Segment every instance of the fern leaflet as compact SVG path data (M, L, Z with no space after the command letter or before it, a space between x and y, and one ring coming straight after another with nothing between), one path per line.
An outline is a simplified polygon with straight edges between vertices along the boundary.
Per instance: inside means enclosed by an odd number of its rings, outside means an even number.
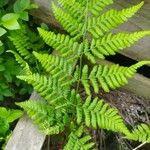
M32 49L32 43L31 45L29 37L26 35L26 31L24 27L23 26L21 30L11 31L10 37L9 38L13 43L16 48L16 49L19 53L20 55L26 59L28 59L32 57L31 52L30 54L29 50Z
M22 59L15 51L10 50L6 51L9 52L13 54L14 54L15 57L17 62L20 64L23 69L23 71L19 74L24 74L28 75L32 74L29 66L27 62Z
M42 54L35 52L33 52L34 56L38 59L42 66L46 71L48 73L51 75L52 75L52 77L56 78L61 76L63 77L63 79L59 78L59 80L64 80L65 77L66 78L67 78L68 81L69 76L71 81L72 67L72 65L68 63L65 59L58 56L50 55L46 54Z
M103 9L108 5L113 4L113 0L91 0L89 3L89 10L94 16L98 16Z
M80 31L82 31L83 23L80 23L74 18L69 14L64 11L60 8L58 7L53 3L52 4L53 12L55 17L63 27L67 32L68 30L68 34L69 32L71 36L76 36L78 38L82 36L82 32Z
M51 104L55 104L55 106L57 102L57 106L59 103L64 103L65 99L66 101L67 95L67 94L69 90L70 89L68 85L62 85L62 83L60 82L55 78L48 77L43 75L35 74L31 74L33 75L19 76L18 77L18 78L25 81L29 84L31 84L34 88L35 92L36 91L43 97ZM70 82L69 83L70 85Z
M72 16L73 18L77 19L78 22L82 22L84 17L84 13L83 13L85 9L85 7L80 4L80 3L75 0L58 0L60 5L63 7L61 8L64 8L66 12Z
M127 134L130 132L128 130L124 123L123 119L121 117L118 113L118 111L114 108L110 108L107 103L106 105L103 100L98 100L98 98L96 98L93 100L92 101L91 97L88 97L83 105L77 107L76 112L77 110L77 123L80 124L83 122L85 122L85 125L88 127L99 128L97 127L101 128L117 132L121 132Z
M150 127L149 126L145 124L140 124L142 125L139 125L134 129L133 130L131 133L124 137L131 140L133 140L141 142L145 142L150 143Z
M118 51L129 47L137 41L147 35L150 35L150 31L139 31L141 32L127 33L119 33L115 34L109 33L108 35L104 35L102 38L98 39L95 40L95 39L92 40L90 49L92 54L96 57L101 58L102 58L103 60L104 56L115 55Z
M146 64L150 64L150 61L142 61L129 67L125 67L117 65L110 65L112 66L104 65L95 65L90 73L89 74L88 67L86 64L83 68L82 71L81 79L80 79L83 86L84 86L85 90L88 95L91 95L90 88L91 85L94 89L95 93L98 93L99 91L100 86L105 92L109 92L111 88L112 89L115 89L124 85L128 83L128 80L126 79L133 77L136 72L137 69ZM78 76L79 78L78 72L79 72L77 68L75 74L76 79Z
M65 125L67 123L63 121L67 121L66 118L69 118L62 112L64 111L59 110L55 110L54 107L53 107L49 105L45 102L41 101L36 101L32 100L32 101L23 102L19 103L17 103L17 105L23 108L31 118L32 119L33 119L35 124L38 125L39 129L43 132L48 135L54 134L58 134L59 133L63 130Z
M106 33L115 28L119 25L125 22L126 20L127 22L127 19L131 17L143 6L144 2L142 2L139 4L126 9L124 9L120 11L114 10L115 9L110 10L102 15L98 17L93 18L89 18L88 21L88 31L92 34L95 39L99 38L105 34Z
M69 140L67 144L65 145L64 150L82 150L80 149L85 150L94 150L94 148L93 148L95 144L92 142L91 141L92 137L91 139L91 136L86 134L85 136L84 133L83 126L81 126L77 131L73 132L69 135Z
M61 34L55 34L54 32L43 30L45 29L38 28L39 33L40 35L46 43L47 44L50 46L51 46L55 49L60 53L60 56L64 57L70 62L74 62L74 60L78 58L84 50L84 45L83 43L79 44L79 43L74 41L72 38L67 35Z

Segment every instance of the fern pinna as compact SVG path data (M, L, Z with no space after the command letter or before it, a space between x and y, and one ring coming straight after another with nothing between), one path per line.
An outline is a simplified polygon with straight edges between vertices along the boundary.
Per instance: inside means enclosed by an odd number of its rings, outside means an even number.
M83 149L87 150L95 147L88 132L88 128L100 128L116 132L122 133L126 138L143 142L150 142L150 127L144 123L132 130L128 129L117 109L110 106L103 100L98 98L94 98L91 93L92 87L94 91L97 94L101 88L106 92L108 92L112 89L118 88L128 83L128 79L134 76L138 68L146 64L150 64L150 61L141 61L136 64L126 67L117 65L103 65L95 63L97 59L103 59L107 56L114 55L121 50L130 46L143 37L150 34L150 31L140 31L132 33L111 33L112 30L128 20L131 17L140 9L143 4L143 2L132 7L121 10L110 9L106 12L102 11L105 7L113 3L113 0L58 0L59 8L53 1L52 5L53 12L55 17L66 31L69 33L67 34L57 34L53 32L38 28L39 33L47 45L53 47L57 53L55 54L44 54L33 51L33 55L41 64L45 71L43 74L33 73L30 68L19 56L15 54L17 60L23 67L25 71L18 78L27 82L33 86L35 90L45 99L41 101L28 101L16 104L24 109L27 113L34 121L44 133L49 135L58 134L66 129L70 130L69 140L64 149L67 150L73 149L74 150ZM80 85L82 84L88 97L81 97L78 90ZM92 68L82 62L85 57L93 64ZM79 66L76 64L77 60L80 60ZM75 84L77 87L73 88Z

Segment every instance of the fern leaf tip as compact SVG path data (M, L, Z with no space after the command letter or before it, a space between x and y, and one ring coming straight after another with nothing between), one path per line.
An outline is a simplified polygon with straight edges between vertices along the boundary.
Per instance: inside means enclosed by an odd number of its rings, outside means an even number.
M32 52L35 57L39 54L39 53L35 51Z
M140 2L140 3L136 5L137 10L138 10L144 5L144 1Z
M16 53L12 50L8 50L5 52L14 54Z
M143 60L141 61L140 61L137 63L131 66L132 67L135 69L137 69L145 65L149 65L150 64L150 60Z
M44 29L43 29L39 27L37 29L40 34Z

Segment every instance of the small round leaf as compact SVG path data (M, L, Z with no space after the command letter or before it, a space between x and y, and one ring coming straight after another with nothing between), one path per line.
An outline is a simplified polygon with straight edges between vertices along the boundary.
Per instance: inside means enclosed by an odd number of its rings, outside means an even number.
M19 29L20 27L19 22L18 24L17 20L19 17L19 15L14 13L9 13L5 15L1 18L2 24L3 26L8 29L11 30Z

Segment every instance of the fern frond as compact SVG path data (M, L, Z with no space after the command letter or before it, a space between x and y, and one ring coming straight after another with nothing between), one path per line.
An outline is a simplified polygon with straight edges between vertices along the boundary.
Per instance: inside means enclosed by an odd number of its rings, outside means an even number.
M58 0L59 3L61 7L65 9L65 11L69 14L74 18L78 20L79 23L83 21L84 15L84 13L83 13L85 9L85 7L83 6L75 0Z
M121 24L125 22L131 17L143 6L144 2L141 2L140 4L133 6L132 7L121 10L120 11L116 10L113 9L105 13L97 18L98 17L93 18L89 18L88 21L88 31L92 34L94 38L98 38L104 35L104 34L117 27Z
M64 103L64 101L66 101L68 91L70 90L70 85L64 84L66 85L62 85L62 83L57 80L59 79L55 78L47 77L43 75L39 75L38 73L36 74L29 75L23 76L17 76L17 78L18 78L27 82L27 83L32 85L35 91L36 91L51 104L56 104L56 102L60 103ZM68 80L69 84L71 83Z
M132 76L132 72L136 72L138 68L142 67L144 65L149 65L150 64L150 60L144 60L146 61L142 60L144 61L139 61L139 62L129 67L127 73L126 71L126 76L127 74L130 78L130 73Z
M40 35L46 43L47 44L50 46L51 46L59 52L61 57L63 57L68 58L66 59L71 61L71 62L78 58L80 55L84 50L84 45L83 43L79 44L80 43L76 42L71 38L67 35L61 34L55 34L54 32L43 30L45 29L38 28L39 33Z
M94 92L97 93L99 92L99 88L102 88L105 92L109 92L111 88L112 89L115 89L120 87L128 83L128 79L132 77L133 77L137 70L139 68L146 64L150 64L150 61L141 61L136 64L129 67L125 67L117 65L100 65L94 66L90 73L89 74L88 66L86 65L83 67L82 72L81 79L79 79L84 87L87 94L90 95L91 95L90 88L91 85L94 89ZM75 74L78 74L78 70L76 70Z
M64 150L82 150L80 149L85 150L94 150L94 147L95 143L91 142L91 138L92 139L90 135L86 134L84 134L84 132L83 127L80 127L77 131L73 132L69 135L69 140L67 144L65 145Z
M71 34L69 35L76 37L76 38L80 38L81 37L83 33L82 32L83 23L79 23L77 20L77 19L74 18L69 14L64 11L60 8L58 7L52 2L52 6L53 12L55 17L67 32Z
M31 53L29 51L32 47L32 45L31 45L29 37L26 35L26 30L23 28L20 30L11 31L11 33L9 37L9 38L12 42L16 48L17 52L23 57L25 58L23 59L28 59L32 57Z
M63 131L65 127L66 126L62 123L60 123L60 122L55 125L51 126L48 125L48 122L45 121L39 128L41 131L47 135L53 135L58 134L62 132L63 132Z
M3 137L5 137L7 132L9 129L9 123L11 123L22 116L22 114L23 114L21 110L7 109L4 107L0 107L0 138Z
M126 134L130 133L129 132L127 128L124 123L124 122L122 118L118 113L117 109L113 108L109 108L111 107L106 103L106 105L103 100L98 100L100 99L96 98L93 100L92 101L90 95L85 101L85 102L83 105L79 106L78 105L76 109L77 115L77 123L80 124L84 122L87 127L100 128L101 128L112 131L116 132L120 132Z
M30 118L34 121L34 124L36 124L42 132L48 135L57 134L63 131L64 129L65 123L63 118L66 117L66 114L65 114L59 110L55 110L55 108L42 101L38 101L32 100L33 101L29 101L18 103L16 104L25 110Z
M23 69L21 73L21 74L25 74L28 75L32 74L29 66L27 62L22 59L15 51L10 50L6 51L9 52L13 54L14 54L16 60L20 65Z
M133 140L141 142L145 142L150 143L150 126L149 126L145 124L140 124L142 125L138 125L134 130L133 128L133 131L129 134L124 137L130 140Z
M80 3L82 6L86 6L87 2L87 0L76 0L76 2Z
M102 37L101 39L96 39L98 40L93 39L91 45L90 49L92 54L97 57L100 58L104 58L104 56L115 55L118 51L129 47L137 41L144 37L144 36L149 35L150 35L150 31L139 31L141 32L127 33L121 33L113 34L111 33Z
M65 59L58 56L50 55L46 54L42 54L35 52L33 52L34 56L38 59L42 66L46 71L48 73L54 77L57 78L59 78L63 76L63 79L66 75L67 79L67 81L69 76L71 80L71 75L73 70L72 65L69 64Z
M75 80L72 75L73 68L71 64L68 63L65 59L58 56L50 55L46 54L42 54L35 52L33 52L34 56L38 59L42 66L46 71L46 72L52 76L52 78L57 78L62 84L63 85L68 85L66 84L70 85L75 82Z
M108 5L113 4L113 0L93 0L89 1L89 11L95 16L101 15L100 14L100 12Z

